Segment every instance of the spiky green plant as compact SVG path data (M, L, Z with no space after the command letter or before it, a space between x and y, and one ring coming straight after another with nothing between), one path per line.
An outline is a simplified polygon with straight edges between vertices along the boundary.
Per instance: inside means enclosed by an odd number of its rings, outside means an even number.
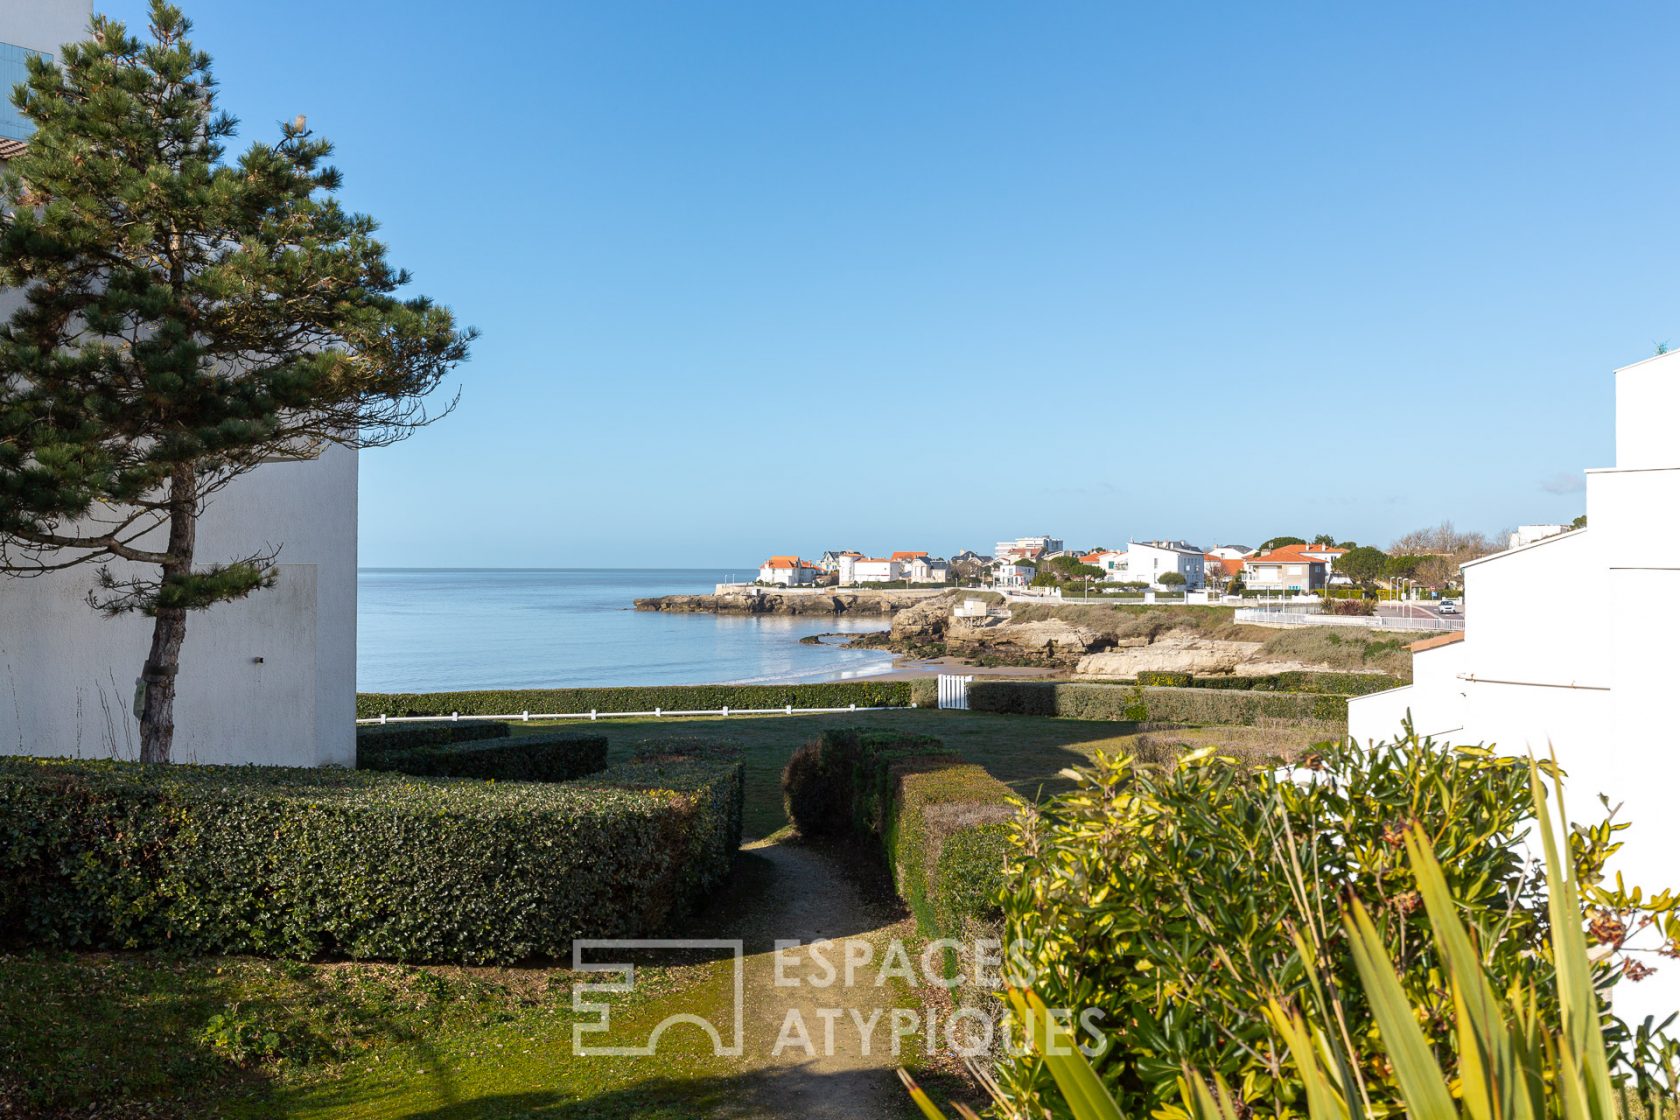
M1444 965L1444 979L1453 1006L1452 1041L1458 1060L1457 1077L1444 1072L1419 1021L1423 1013L1409 1001L1383 940L1365 907L1355 899L1342 918L1360 978L1407 1114L1417 1120L1615 1120L1632 1112L1631 1103L1613 1083L1571 861L1562 856L1538 766L1529 764L1530 790L1547 872L1550 955L1557 972L1559 1011L1555 1021L1541 1015L1533 986L1523 980L1498 993L1458 913L1458 907L1425 833L1414 825L1404 838L1405 850ZM1264 1011L1284 1040L1311 1120L1365 1120L1382 1114L1364 1099L1350 1045L1336 1016L1336 993L1317 975L1305 1011L1274 1002ZM1011 989L1007 996L1076 1120L1121 1120L1121 1111L1068 1030L1059 1023L1036 993ZM1194 1120L1239 1120L1239 1109L1223 1079L1186 1069L1179 1084L1184 1110ZM928 1120L949 1119L907 1075L902 1075L913 1098ZM1652 1116L1672 1111L1674 1100L1651 1097L1638 1102ZM953 1105L964 1120L978 1120L971 1108ZM999 1098L1000 1112L1013 1114L1008 1101Z

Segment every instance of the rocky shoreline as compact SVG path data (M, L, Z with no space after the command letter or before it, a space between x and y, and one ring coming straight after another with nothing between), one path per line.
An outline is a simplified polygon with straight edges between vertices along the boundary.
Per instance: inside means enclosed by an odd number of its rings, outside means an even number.
M1149 670L1218 676L1266 675L1286 671L1377 671L1374 667L1339 665L1274 646L1294 638L1224 621L1200 608L1161 607L1126 612L1104 604L1007 604L999 595L969 590L884 590L782 591L755 589L711 595L674 595L635 600L636 610L681 613L878 617L890 620L890 629L848 636L846 646L890 650L911 661L946 669L965 663L971 667L1049 671L1091 680L1127 680ZM1355 649L1346 635L1335 636Z
M853 590L826 592L799 591L783 592L772 590L757 589L719 594L675 595L636 599L633 607L639 611L679 613L775 614L804 616L837 615L890 616L934 598L945 599L950 593L911 590L885 591Z

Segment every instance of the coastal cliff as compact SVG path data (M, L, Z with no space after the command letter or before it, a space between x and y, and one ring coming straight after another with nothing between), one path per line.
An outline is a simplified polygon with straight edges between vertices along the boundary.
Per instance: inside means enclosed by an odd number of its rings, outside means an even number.
M635 610L674 613L699 613L892 616L905 609L927 602L931 598L946 598L949 593L908 590L838 590L831 592L755 590L718 594L673 595L635 599Z

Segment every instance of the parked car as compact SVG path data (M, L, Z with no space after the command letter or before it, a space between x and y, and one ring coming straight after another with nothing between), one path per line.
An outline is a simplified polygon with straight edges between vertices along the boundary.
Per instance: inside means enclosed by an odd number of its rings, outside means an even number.
M1450 598L1441 600L1438 606L1438 612L1442 614L1454 614L1459 613L1458 605L1456 601Z

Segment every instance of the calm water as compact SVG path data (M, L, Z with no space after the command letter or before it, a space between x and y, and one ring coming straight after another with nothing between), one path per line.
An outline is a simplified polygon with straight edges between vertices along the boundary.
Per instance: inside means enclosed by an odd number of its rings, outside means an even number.
M804 635L885 629L884 619L753 617L637 612L630 608L634 598L681 593L708 593L726 577L742 578L744 571L581 569L523 570L364 569L359 572L358 690L409 691L452 689L832 680L881 673L890 667L891 653L800 643Z

